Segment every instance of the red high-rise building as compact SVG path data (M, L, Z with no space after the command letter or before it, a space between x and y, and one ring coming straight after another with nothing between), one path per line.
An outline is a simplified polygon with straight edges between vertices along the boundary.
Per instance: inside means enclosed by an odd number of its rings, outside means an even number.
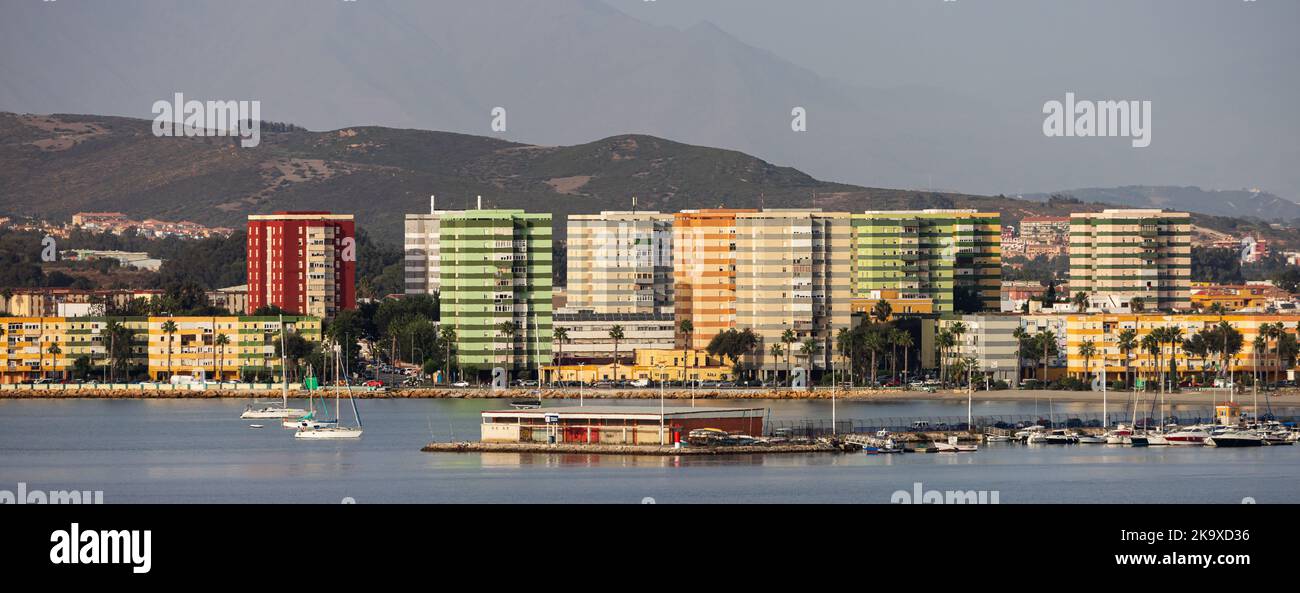
M265 305L276 305L288 312L319 317L332 317L339 311L355 308L355 223L352 215L323 212L278 212L270 215L249 215L247 240L248 308L249 313Z

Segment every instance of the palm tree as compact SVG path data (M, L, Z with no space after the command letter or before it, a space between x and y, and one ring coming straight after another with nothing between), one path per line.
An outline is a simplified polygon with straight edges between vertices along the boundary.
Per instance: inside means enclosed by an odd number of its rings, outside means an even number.
M910 376L908 363L910 350L914 344L912 336L910 332L900 330L896 335L896 344L903 350L904 372L904 376Z
M519 325L512 320L508 320L499 324L497 328L500 334L504 336L508 341L509 347L509 362L512 368L515 366L516 360L514 344L514 336L519 332Z
M1255 363L1252 366L1252 378L1254 383L1258 384L1260 377L1259 360L1268 349L1268 339L1265 334L1265 326L1260 326L1260 332L1253 341L1253 351Z
M883 323L887 321L892 314L892 307L886 299L880 299L873 307L871 311L871 317L879 323Z
M1084 359L1084 379L1087 380L1091 374L1090 369L1090 364L1091 358L1097 354L1097 348L1094 340L1088 339L1081 342L1079 353Z
M1274 373L1274 382L1280 381L1281 355L1281 338L1285 331L1285 326L1280 322L1273 324L1265 324L1260 327L1260 332L1265 338L1266 350L1268 341L1277 341L1277 346L1274 350L1277 362Z
M457 339L456 329L452 326L444 325L439 330L439 336L443 342L446 350L446 354L444 364L444 380L450 382L451 378L450 371L452 356L453 346Z
M952 333L948 327L945 327L940 329L936 335L935 344L937 350L939 367L939 378L941 382L945 382L947 375L947 359L949 350L954 345L955 341Z
M1088 304L1089 298L1088 293L1079 290L1072 298L1072 302L1076 308L1076 312L1081 313L1085 312Z
M1056 337L1053 331L1049 330L1041 330L1034 336L1035 345L1037 350L1041 351L1042 356L1043 374L1042 383L1047 384L1048 364L1048 360L1051 352L1056 346Z
M808 367L811 370L813 366L813 358L821 349L820 343L816 340L809 337L800 344L800 355L804 357L807 361ZM809 386L811 386L811 382L809 382Z
M682 381L685 386L687 373L686 369L687 363L688 353L690 349L691 339L694 329L693 322L689 319L683 319L678 326L679 332L683 335Z
M793 353L793 349L792 345L798 341L797 336L793 329L788 328L782 333L781 342L784 347L787 365L787 383L790 383L792 372L791 357Z
M847 328L840 328L836 335L836 346L842 357L846 359L848 363L848 370L850 386L854 384L852 349L854 337L852 332Z
M1016 372L1015 376L1016 388L1020 385L1022 371L1021 366L1024 350L1023 346L1026 340L1029 335L1024 326L1019 326L1013 332L1013 337L1016 341L1017 346L1016 361Z
M57 358L62 352L60 348L57 343L53 343L47 348L46 352L51 355L52 359L52 368L57 368L58 363Z
M215 338L214 342L218 349L218 381L224 381L224 356L226 347L230 342L229 337L223 333L219 333Z
M880 331L868 331L865 337L865 345L871 356L871 365L870 369L871 375L871 387L877 387L876 383L877 379L877 354L883 351L888 344L885 337Z
M619 352L619 342L624 339L625 336L623 327L620 325L614 325L609 331L608 335L613 340L614 348L614 374L613 379L616 383L618 380Z
M784 353L784 349L782 345L774 343L770 346L769 353L775 360L779 361Z
M1130 386L1133 384L1130 365L1130 355L1138 347L1137 334L1136 328L1122 329L1118 335L1117 345L1123 357L1125 376L1125 383Z
M165 335L165 339L167 343L167 373L169 381L173 374L172 365L172 343L174 339L174 335L178 330L177 324L173 320L169 319L163 323L161 328Z
M555 326L553 329L553 341L558 347L556 355L557 364L563 366L563 343L569 339L567 327Z
M1130 301L1130 308L1133 313L1142 313L1145 309L1145 299L1142 297L1133 297Z
M1152 361L1152 371L1158 374L1160 362L1159 357L1161 350L1158 334L1158 328L1150 332L1141 339L1140 344L1141 350L1148 355L1148 360Z
M1170 371L1170 375L1166 379L1171 389L1175 386L1179 384L1179 379L1177 367L1176 350L1177 345L1183 341L1184 336L1182 328L1178 326L1170 326L1163 329L1162 336L1167 344L1169 344L1170 350L1165 368Z

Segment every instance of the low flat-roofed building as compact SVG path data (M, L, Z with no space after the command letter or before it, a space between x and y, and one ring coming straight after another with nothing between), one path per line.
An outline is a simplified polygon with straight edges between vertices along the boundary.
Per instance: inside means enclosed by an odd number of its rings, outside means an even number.
M567 333L567 338L562 344L556 343L553 350L560 364L577 359L614 358L614 341L610 336L610 332L616 325L622 328L624 337L618 342L619 358L625 360L631 358L633 350L674 349L676 340L675 319L673 313L599 313L589 310L566 309L554 312L553 321L555 328L563 328Z
M487 443L528 443L634 445L660 446L684 441L691 430L709 428L754 436L762 435L766 408L686 407L630 406L607 406L572 406L523 410L490 410L482 412L481 441Z

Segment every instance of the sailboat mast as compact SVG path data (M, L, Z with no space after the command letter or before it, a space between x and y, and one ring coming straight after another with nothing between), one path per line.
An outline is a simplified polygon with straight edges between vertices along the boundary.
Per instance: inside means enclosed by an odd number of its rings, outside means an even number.
M283 314L278 315L279 323L281 359L282 379L282 406L287 408L287 345L285 341L284 323Z

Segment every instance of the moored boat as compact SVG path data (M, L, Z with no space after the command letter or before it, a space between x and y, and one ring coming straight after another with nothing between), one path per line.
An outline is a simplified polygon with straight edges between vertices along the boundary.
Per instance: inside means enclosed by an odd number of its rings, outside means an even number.
M1263 437L1257 434L1243 431L1228 431L1220 434L1216 434L1204 440L1204 445L1212 447L1256 447L1263 446L1265 442Z

